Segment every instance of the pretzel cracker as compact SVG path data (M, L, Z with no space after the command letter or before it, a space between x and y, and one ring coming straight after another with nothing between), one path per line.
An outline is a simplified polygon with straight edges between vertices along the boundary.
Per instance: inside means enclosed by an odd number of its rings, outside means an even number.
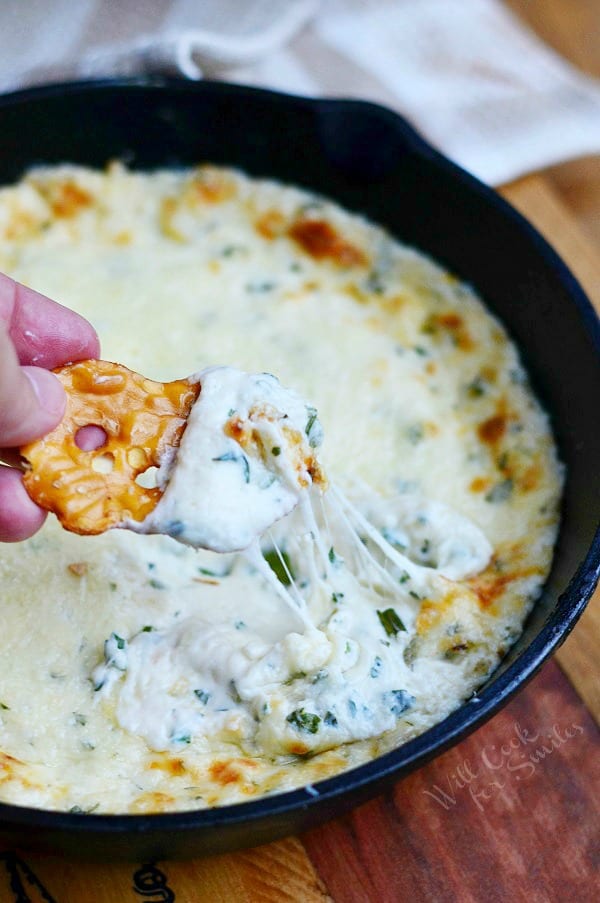
M164 383L153 381L117 363L99 360L87 360L58 368L54 372L66 391L67 403L65 415L61 423L46 436L20 448L25 465L24 484L29 495L39 506L54 513L66 529L79 534L99 534L128 520L141 521L154 509L162 494L161 488L146 488L136 482L136 478L150 467L159 467L165 457L178 447L192 406L200 392L200 384L185 379ZM95 450L85 451L78 446L76 440L79 430L90 425L100 427L106 435L106 442Z

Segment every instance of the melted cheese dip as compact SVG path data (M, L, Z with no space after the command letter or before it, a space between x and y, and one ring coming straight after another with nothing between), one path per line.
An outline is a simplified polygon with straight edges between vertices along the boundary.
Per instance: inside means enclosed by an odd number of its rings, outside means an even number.
M162 381L224 363L250 373L272 372L315 405L326 435L319 457L334 487L322 495L314 488L246 553L199 552L171 538L116 530L95 538L67 534L51 519L32 540L0 549L3 630L0 663L0 799L18 804L86 812L144 812L192 809L240 801L315 782L387 751L443 719L483 682L516 638L549 570L557 528L561 473L548 423L505 332L468 286L365 220L307 192L213 168L136 175L114 165L106 173L68 167L34 171L18 185L0 190L0 269L85 314L100 331L104 355ZM206 480L213 486L213 465L246 488L245 464L229 460L213 461ZM189 522L165 492L166 522ZM224 530L217 548L243 544ZM217 532L218 497L206 502ZM312 414L297 409L305 434ZM217 394L239 393L226 379ZM268 417L261 441L271 442ZM214 459L234 451L225 443Z
M191 411L176 457L167 456L158 472L157 485L165 491L154 511L140 524L133 521L125 522L128 527L142 533L162 533L193 547L220 552L244 550L277 521L295 508L303 491L313 484L313 476L322 479L313 450L321 442L322 430L314 408L268 373L249 374L231 367L214 367L188 377L190 382L200 383L200 394Z

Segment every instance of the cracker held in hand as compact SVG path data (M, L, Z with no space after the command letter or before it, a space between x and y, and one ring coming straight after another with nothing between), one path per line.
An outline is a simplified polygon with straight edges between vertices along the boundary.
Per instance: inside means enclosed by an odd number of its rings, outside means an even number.
M24 484L29 495L39 506L56 514L63 527L78 534L99 534L128 520L141 521L153 510L164 492L159 488L145 488L135 480L150 467L158 467L179 444L192 406L200 391L200 384L184 379L166 383L153 381L119 364L100 360L88 360L65 366L54 371L66 391L67 405L64 419L50 434L21 448L26 467ZM101 427L107 439L98 449L86 451L79 447L76 440L79 430L87 426Z

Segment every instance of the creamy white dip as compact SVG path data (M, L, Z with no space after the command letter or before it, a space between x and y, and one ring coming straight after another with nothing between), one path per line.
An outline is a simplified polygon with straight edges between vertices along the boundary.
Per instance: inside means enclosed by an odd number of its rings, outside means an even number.
M471 287L368 221L308 192L206 166L187 171L131 172L114 165L106 172L66 167L34 171L17 185L0 190L0 269L79 311L98 327L106 359L118 361L163 382L223 360L248 373L273 372L315 404L327 434L319 453L332 487L323 493L312 483L294 508L244 551L230 554L195 549L169 537L114 529L94 538L62 531L53 518L29 541L1 547L2 654L0 655L0 800L73 812L162 812L216 806L310 785L310 796L320 791L318 781L372 759L430 728L466 700L485 680L520 633L548 572L558 525L561 471L546 415L534 397L515 348ZM211 461L234 448L225 444L211 451L210 467L237 484L224 490L261 495L234 461ZM282 456L265 459L255 447L249 463L252 482L261 476L259 461L294 495L294 482L279 470ZM245 536L234 536L226 525L220 539L240 546L264 524L253 509ZM299 429L306 429L305 410L296 409ZM283 510L269 497L269 518ZM226 411L213 409L221 430ZM256 437L268 445L270 425Z
M242 550L296 506L302 492L311 486L317 465L313 450L321 443L322 431L315 409L292 390L284 388L277 378L268 373L254 374L223 366L209 368L190 377L190 382L200 382L200 394L191 411L181 443L175 454L167 457L157 474L157 485L165 491L154 511L140 524L128 520L126 525L137 532L166 534L192 547L224 552Z
M155 751L173 749L215 734L231 734L247 753L286 754L297 739L304 751L316 751L375 736L395 726L416 701L431 694L431 665L416 667L406 654L423 598L442 600L448 591L449 576L460 580L484 568L492 550L480 528L444 505L426 500L380 499L363 487L363 513L335 486L323 495L314 488L296 490L297 509L278 524L279 543L274 533L264 545L275 544L287 589L275 578L257 544L247 550L246 560L280 591L272 597L271 615L273 630L270 641L247 621L247 600L239 600L240 619L233 623L214 623L193 615L165 630L143 630L128 640L113 633L105 642L105 661L91 676L99 699L117 691L117 718L122 728L142 737ZM213 537L209 526L193 508L188 535ZM192 466L190 479L178 484L185 500L196 484ZM428 561L422 565L402 553L419 548ZM236 507L232 506L229 535L235 535ZM439 667L438 679L447 684L447 668ZM236 482L225 486L235 504ZM180 471L177 463L172 469L170 487ZM219 426L213 439L217 445L223 430ZM289 570L288 555L294 562L294 574ZM178 498L170 503L177 511Z

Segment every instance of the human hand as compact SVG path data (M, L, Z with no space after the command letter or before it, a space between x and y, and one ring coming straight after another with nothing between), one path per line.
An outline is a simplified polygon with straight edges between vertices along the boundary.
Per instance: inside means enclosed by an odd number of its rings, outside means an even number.
M92 326L79 315L0 273L0 459L13 464L18 458L16 450L20 445L45 435L59 423L64 413L66 401L64 390L50 369L72 361L99 357L100 350L98 338ZM0 541L18 541L29 537L41 527L46 515L26 494L18 468L0 465Z

